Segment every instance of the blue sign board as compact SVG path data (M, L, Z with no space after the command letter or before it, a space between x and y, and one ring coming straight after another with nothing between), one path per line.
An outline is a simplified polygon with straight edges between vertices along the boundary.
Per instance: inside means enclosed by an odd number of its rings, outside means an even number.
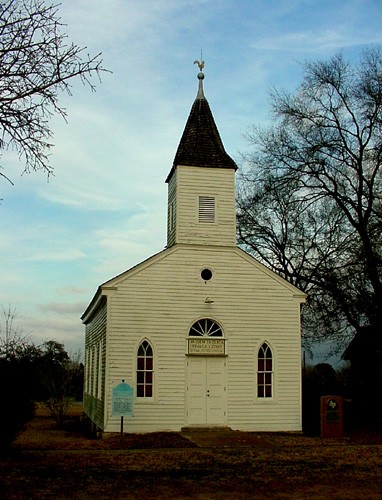
M112 389L112 416L133 416L134 398L134 392L132 387L128 384L123 381Z

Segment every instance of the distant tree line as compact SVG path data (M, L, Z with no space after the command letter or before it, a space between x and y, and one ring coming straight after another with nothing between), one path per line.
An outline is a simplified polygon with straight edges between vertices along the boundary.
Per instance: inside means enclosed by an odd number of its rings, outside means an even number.
M2 409L0 413L0 450L6 450L18 434L23 431L27 422L33 418L36 403L40 404L46 408L54 418L58 427L63 426L66 413L71 402L75 400L82 400L84 367L78 356L72 357L66 352L63 345L55 341L48 341L38 345L28 338L18 334L9 336L0 340L0 383L1 405Z

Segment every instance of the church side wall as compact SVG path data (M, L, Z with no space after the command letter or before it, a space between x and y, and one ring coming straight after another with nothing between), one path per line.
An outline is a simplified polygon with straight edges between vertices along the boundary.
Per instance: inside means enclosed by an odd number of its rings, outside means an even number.
M106 336L106 324L107 304L105 300L100 306L90 321L86 324L85 337L85 370L84 393L84 411L96 427L103 429L104 425L104 396L105 388Z
M136 355L139 344L146 338L152 344L154 355L154 398L146 400L135 398L134 416L125 420L125 432L137 432L178 430L187 424L186 357L187 336L190 326L198 319L209 317L220 323L227 340L227 425L235 429L258 431L296 431L301 429L300 301L293 296L293 291L243 257L239 250L219 247L180 246L159 261L129 276L117 285L117 291L109 298L110 318L108 333L108 392L106 430L119 432L119 418L111 418L111 389L123 379L136 388ZM259 400L256 392L257 358L258 349L265 340L271 346L274 363L274 394L272 398ZM213 271L213 279L205 283L200 276L201 270L207 267ZM208 296L213 302L205 303Z

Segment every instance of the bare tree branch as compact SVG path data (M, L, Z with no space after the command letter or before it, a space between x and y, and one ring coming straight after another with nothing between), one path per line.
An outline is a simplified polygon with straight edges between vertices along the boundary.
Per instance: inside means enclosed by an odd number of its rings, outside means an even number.
M79 79L93 91L96 87L92 77L100 79L100 75L106 71L100 54L92 56L85 53L86 49L68 41L68 37L64 32L65 26L58 15L59 5L46 5L44 0L8 0L0 4L0 149L4 150L11 149L15 150L25 165L24 171L43 170L49 175L54 172L49 160L52 136L48 121L55 113L66 119L66 111L59 103L59 96L63 91L71 95L71 81ZM5 173L0 173L1 176L9 180Z
M382 324L382 58L380 50L365 51L358 67L351 67L340 54L327 61L310 62L306 65L303 81L295 95L275 90L272 94L275 126L265 131L255 129L249 139L255 150L245 157L246 169L241 179L241 189L238 200L238 227L239 241L257 257L285 278L308 292L310 297L309 314L305 314L305 333L317 336L336 335L340 337L352 328L359 332L366 325L374 326Z

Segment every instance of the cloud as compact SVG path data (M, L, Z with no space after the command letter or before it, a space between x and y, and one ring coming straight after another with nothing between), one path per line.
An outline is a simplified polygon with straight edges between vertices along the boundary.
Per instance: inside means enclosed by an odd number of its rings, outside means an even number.
M74 286L66 286L68 287L64 287L57 289L57 291L60 295L64 294L65 295L79 295L88 294L88 292L89 292L87 288L82 288Z
M37 343L41 343L50 340L54 340L65 344L66 351L73 352L83 351L84 347L84 328L80 320L80 316L84 309L76 311L72 314L59 312L53 315L48 314L34 317L30 316L18 317L18 325L23 335L27 335L31 340Z
M161 100L157 94L157 89L152 88L145 97L141 97L133 104L125 102L105 104L96 110L90 105L78 105L68 109L69 125L56 120L54 124L55 132L54 141L56 145L52 159L56 174L48 186L40 184L39 193L41 197L52 202L85 210L101 210L114 211L128 208L132 209L142 203L149 203L162 191L166 190L164 180L171 166L176 146L174 138L179 136L184 125L181 117L174 117L173 112L168 112L169 104ZM138 109L140 103L144 103L150 110ZM120 115L120 107L127 108L126 114ZM137 118L132 119L131 114Z
M66 315L69 314L74 314L79 315L83 312L87 305L87 302L78 302L74 303L52 303L40 304L39 309L45 312L52 313L57 313Z
M377 34L370 36L365 40L364 34L360 34L353 36L349 36L349 33L342 33L338 31L330 30L324 30L320 32L310 31L301 31L285 33L271 37L266 37L259 39L251 44L251 47L259 50L276 51L288 51L301 52L314 51L325 49L336 50L346 47L362 45L366 43L380 43L382 40L382 34Z
M166 243L165 203L162 207L151 206L150 210L133 215L124 222L118 221L111 225L101 227L93 231L91 238L97 251L92 260L93 275L97 277L97 286L102 283L134 266L159 251L163 250Z
M67 262L83 258L87 255L83 251L74 249L67 249L69 250L44 252L39 253L27 258L27 260L34 261L39 261L62 262Z
M17 225L19 231L15 232L12 225L3 229L2 240L6 242L6 248L1 249L4 256L3 263L11 262L20 266L28 262L66 262L75 261L84 258L86 255L79 245L80 239L74 230L69 226L65 226L56 219L56 223L49 221L49 215L47 215L44 220L39 220L34 223L28 219ZM74 238L77 238L74 243Z

